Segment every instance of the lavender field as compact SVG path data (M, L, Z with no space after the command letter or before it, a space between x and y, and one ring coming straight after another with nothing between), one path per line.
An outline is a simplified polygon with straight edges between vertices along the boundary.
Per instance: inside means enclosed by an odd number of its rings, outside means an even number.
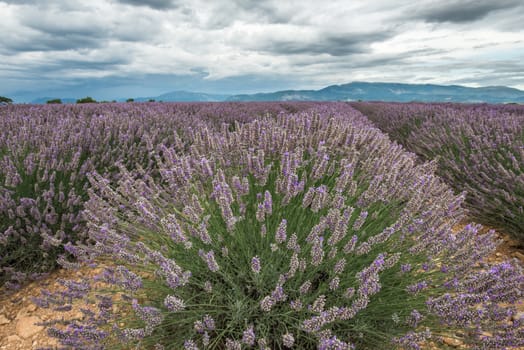
M382 130L408 150L416 153L423 161L436 159L439 165L437 173L458 192L467 191L466 200L468 212L478 221L512 235L524 246L524 105L504 105L418 104L377 103L358 103L353 105L364 113Z
M473 221L457 231L459 224L472 219L524 240L524 109L520 106L312 102L264 103L129 103L70 105L7 105L0 108L0 292L4 296L55 269L100 269L100 274L80 280L62 280L60 290L43 290L34 304L56 311L56 319L44 322L48 335L57 339L64 349L397 349L445 348L444 337L457 339L470 349L509 349L524 346L524 315L516 309L523 299L524 276L521 264L514 260L492 263L489 259L498 245L494 231L485 232ZM61 314L80 304L82 316L62 319Z

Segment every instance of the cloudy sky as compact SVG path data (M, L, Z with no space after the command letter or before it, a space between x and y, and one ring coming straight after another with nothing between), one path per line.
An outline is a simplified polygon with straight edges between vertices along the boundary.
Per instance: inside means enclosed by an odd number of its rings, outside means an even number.
M0 0L0 95L80 97L89 94L100 100L133 96L153 96L173 90L184 90L217 93L244 93L292 88L320 88L328 85L359 81L454 84L473 86L504 85L524 89L524 0L442 0L431 1L393 0L331 1L197 0Z

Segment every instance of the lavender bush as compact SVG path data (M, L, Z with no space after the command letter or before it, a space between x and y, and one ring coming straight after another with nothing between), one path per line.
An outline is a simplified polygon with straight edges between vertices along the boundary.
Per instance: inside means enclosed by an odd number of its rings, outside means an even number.
M242 114L241 120L247 121L260 115L275 115L290 108L305 109L311 104L236 104L173 104L150 103L146 104L124 104L44 106L25 105L7 106L0 111L0 287L5 284L8 289L17 288L30 277L35 277L57 267L57 258L62 265L72 262L70 253L64 251L64 245L83 241L87 237L85 233L85 221L80 213L87 198L88 181L87 173L96 171L113 183L118 177L118 163L130 170L140 168L152 176L158 176L151 153L160 145L182 150L190 146L185 135L198 133L201 123L219 129L230 124L231 115ZM213 119L213 114L221 117Z
M521 297L524 279L521 269L509 262L489 266L484 259L495 247L492 233L481 235L473 224L454 234L451 228L463 218L462 196L457 196L433 174L436 163L415 164L416 157L392 142L359 113L344 104L325 104L294 114L263 117L235 125L235 129L206 127L188 136L191 147L184 151L171 147L160 147L155 157L160 178L156 179L145 171L131 172L122 166L117 187L95 172L90 175L90 199L84 206L90 244L66 247L82 262L104 270L93 280L63 281L64 289L56 293L44 291L38 305L68 311L76 298L86 303L82 318L47 322L48 332L68 348L81 349L139 348L144 349L364 349L419 348L426 341L439 341L441 335L452 336L460 329L463 341L478 348L499 349L524 345L523 319L517 317L513 304Z
M502 230L513 235L522 243L524 239L524 107L512 105L473 105L364 103L355 105L365 113L384 131L411 151L416 153L425 160L438 158L439 163L438 174L458 191L467 191L466 201L468 210L480 222Z

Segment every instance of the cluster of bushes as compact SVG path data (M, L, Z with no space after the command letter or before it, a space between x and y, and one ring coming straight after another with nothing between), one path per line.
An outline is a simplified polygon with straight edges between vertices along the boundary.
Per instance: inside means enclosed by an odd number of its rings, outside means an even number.
M86 241L85 220L81 212L88 197L89 182L88 175L95 171L111 182L119 179L118 164L130 170L139 169L153 175L157 174L153 151L161 147L176 147L182 149L189 147L186 135L196 133L211 111L228 115L244 110L246 120L268 112L275 114L283 110L283 106L262 104L240 105L232 111L232 106L159 104L137 106L129 104L91 105L49 105L40 106L18 105L0 111L0 286L4 285L8 289L19 288L23 283L57 267L57 259L63 266L75 260L64 249L64 245ZM216 120L216 128L221 127L221 122Z
M438 159L439 166L437 171L457 192L466 191L467 208L477 221L514 235L524 246L524 106L514 105L496 105L424 104L376 103L357 103L352 104L370 118L375 124L392 138L425 160Z

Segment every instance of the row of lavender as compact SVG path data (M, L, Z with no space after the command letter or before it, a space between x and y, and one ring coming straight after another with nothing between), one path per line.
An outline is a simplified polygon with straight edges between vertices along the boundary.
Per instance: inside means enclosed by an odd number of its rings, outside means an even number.
M460 335L462 341L480 349L502 349L524 345L524 318L518 316L513 304L522 297L524 278L521 268L508 262L490 266L485 259L496 248L492 232L482 235L474 224L455 234L452 229L463 218L462 195L458 196L434 174L435 163L417 164L416 156L403 150L347 104L334 103L313 106L298 113L288 113L251 119L236 115L239 122L225 128L216 128L210 120L199 125L199 129L185 132L184 141L191 146L161 145L150 153L159 176L147 171L129 171L122 166L115 183L96 173L90 174L89 201L84 205L88 229L86 244L66 246L79 263L103 269L93 280L63 281L63 290L55 292L44 291L37 304L59 311L69 311L75 299L83 302L82 317L47 322L48 332L67 348L82 349L263 349L419 349L424 342Z
M73 106L35 106L27 105L5 106L0 109L0 287L4 284L10 288L18 288L23 281L54 269L57 265L57 258L63 265L71 260L69 254L64 254L64 244L85 240L85 221L80 213L88 197L87 192L89 185L87 174L95 171L101 174L110 182L118 179L118 164L130 170L140 168L146 173L156 177L153 152L161 145L180 150L190 147L187 135L198 133L203 123L220 129L222 122L231 125L233 120L245 121L265 113L275 114L307 108L308 104L167 104L156 103L150 104L116 104Z
M516 237L520 242L524 244L524 106L508 105L407 104L387 103L357 103L353 105L364 113L381 129L409 150L416 153L426 160L438 158L439 168L437 173L459 192L466 191L467 208L478 222L498 228Z

